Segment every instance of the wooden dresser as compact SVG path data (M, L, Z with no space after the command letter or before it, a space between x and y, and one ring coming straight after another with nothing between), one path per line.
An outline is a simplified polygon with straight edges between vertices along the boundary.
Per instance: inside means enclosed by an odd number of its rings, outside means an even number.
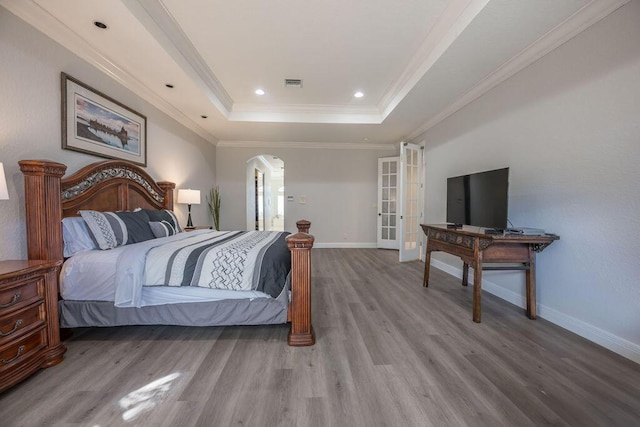
M40 369L55 365L61 362L66 349L60 340L60 336L57 304L58 300L57 278L61 261L50 261L26 260L24 261L0 261L0 392L14 385Z

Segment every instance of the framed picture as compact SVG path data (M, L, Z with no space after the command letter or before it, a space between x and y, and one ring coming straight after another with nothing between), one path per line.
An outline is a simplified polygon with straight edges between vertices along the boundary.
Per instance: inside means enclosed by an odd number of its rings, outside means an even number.
M146 117L142 115L104 94L86 85L63 72L61 76L62 96L62 148L90 154L105 158L126 160L146 167Z

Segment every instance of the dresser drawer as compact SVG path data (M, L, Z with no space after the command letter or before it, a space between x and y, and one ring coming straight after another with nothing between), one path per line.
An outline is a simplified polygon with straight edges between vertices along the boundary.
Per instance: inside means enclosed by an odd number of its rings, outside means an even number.
M26 307L20 310L11 312L9 315L4 316L0 316L0 348L5 344L15 339L21 335L30 331L44 324L43 311L42 303L38 303Z
M33 356L38 355L39 351L45 347L44 325L41 329L37 330L32 333L14 341L7 345L0 347L0 373L6 370L26 362Z
M8 313L26 306L38 301L42 301L44 293L44 279L41 275L36 277L14 283L8 286L3 286L0 290L0 317Z

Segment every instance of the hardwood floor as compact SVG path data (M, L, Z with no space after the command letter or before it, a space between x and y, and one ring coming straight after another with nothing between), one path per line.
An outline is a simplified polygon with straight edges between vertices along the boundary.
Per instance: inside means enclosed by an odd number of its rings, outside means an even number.
M293 348L286 346L287 325L225 328L133 327L80 330L64 343L68 349L64 362L40 372L0 396L0 426L113 426L128 425L151 426L512 426L563 425L584 426L640 426L640 366L541 319L530 321L520 309L488 294L483 295L483 322L477 325L471 321L471 287L461 287L458 280L433 268L429 288L422 288L422 263L398 264L397 252L371 249L313 249L313 323L318 338L315 347Z

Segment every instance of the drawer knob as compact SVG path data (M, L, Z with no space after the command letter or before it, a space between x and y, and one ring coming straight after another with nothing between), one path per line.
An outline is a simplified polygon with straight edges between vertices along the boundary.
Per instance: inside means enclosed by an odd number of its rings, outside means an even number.
M3 364L9 364L18 359L25 349L25 347L26 346L22 345L18 348L17 354L12 358L7 360L8 359L0 359L0 362Z
M23 324L23 319L20 319L16 321L14 326L10 331L6 332L1 332L0 330L0 337L5 337L12 334L13 333Z
M18 292L14 294L12 299L9 303L5 304L0 304L0 308L5 308L10 307L15 304L19 301L21 297L21 293L19 292Z

